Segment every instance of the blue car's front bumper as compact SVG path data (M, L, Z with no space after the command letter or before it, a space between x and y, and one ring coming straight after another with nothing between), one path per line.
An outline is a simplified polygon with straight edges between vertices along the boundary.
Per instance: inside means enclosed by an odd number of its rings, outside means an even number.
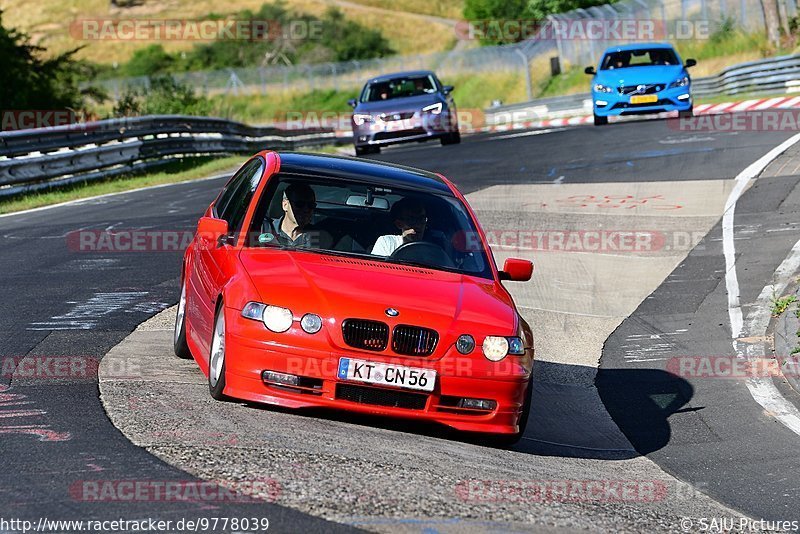
M631 95L622 95L615 90L610 93L592 91L593 109L595 115L600 116L625 115L655 113L673 111L686 111L692 108L692 100L689 86L664 89L651 95L643 95L648 97L655 96L657 102L645 103L631 103Z

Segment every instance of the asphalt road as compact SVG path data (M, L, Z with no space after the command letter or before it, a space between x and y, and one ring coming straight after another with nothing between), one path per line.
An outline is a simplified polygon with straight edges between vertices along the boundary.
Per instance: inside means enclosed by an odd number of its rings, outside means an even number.
M124 194L0 219L0 270L5 291L0 307L0 358L73 355L101 358L143 321L176 301L180 252L141 254L91 254L75 252L68 245L68 233L77 230L135 229L190 230L221 184L219 179ZM107 419L100 402L95 381L19 381L12 384L4 374L0 385L12 386L5 394L25 396L5 399L0 406L3 427L11 427L0 443L4 467L0 472L0 494L3 514L12 517L74 519L157 516L163 519L219 514L267 516L276 528L330 531L337 526L276 505L225 505L210 509L208 503L162 502L96 502L75 497L69 489L86 480L103 479L194 480L128 442ZM471 136L458 146L413 145L387 150L377 158L444 172L465 192L474 192L496 184L637 182L728 179L789 136L783 133L740 133L694 134L674 131L664 120L611 125L603 129L579 128L547 133L523 133ZM661 439L639 450L681 478L706 483L712 494L722 502L760 516L778 516L792 497L796 498L796 485L788 478L790 459L776 465L784 475L774 476L759 463L765 443L777 443L785 451L793 438L762 414L740 391L726 397L727 384L710 384L708 398L695 391L692 401L701 403L719 427L739 436L743 416L756 424L751 437L727 441L737 447L723 451L701 439L673 441L663 436L678 435L685 425L674 415L659 420ZM784 497L743 500L741 496L752 478L755 488ZM629 369L614 361L613 337L603 359L603 369ZM687 263L718 269L717 259L703 255ZM615 418L628 437L639 446L629 427ZM709 476L708 466L717 466L720 476ZM692 420L686 430L691 434L700 424ZM25 402L23 411L11 404ZM559 450L538 453L559 455Z

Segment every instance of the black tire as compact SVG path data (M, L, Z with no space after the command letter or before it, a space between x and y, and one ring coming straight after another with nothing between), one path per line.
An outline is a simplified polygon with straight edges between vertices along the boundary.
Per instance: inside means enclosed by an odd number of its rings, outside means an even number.
M186 339L185 311L186 297L186 281L181 283L181 294L176 313L176 320L174 330L174 352L177 357L183 359L192 359L192 355L188 346Z
M594 124L595 126L599 126L608 124L608 117L604 116L599 116L595 114L593 116L594 120Z
M693 113L693 106L687 110L683 111L679 111L679 118L690 118L694 116Z
M441 145L447 145L460 144L461 140L460 132L454 132L441 137Z
M225 381L226 368L225 345L224 341L225 337L224 310L224 305L220 302L215 316L209 360L208 378L210 395L215 399L221 401L225 401L230 399L224 393L226 379ZM217 342L217 331L221 328L222 334L222 356L221 367L218 372L218 376L212 367L215 354L215 342Z
M531 377L526 390L525 397L522 411L520 417L519 428L517 432L512 434L503 434L490 436L483 442L487 445L500 448L505 448L510 447L517 443L523 436L527 427L532 402L533 382Z

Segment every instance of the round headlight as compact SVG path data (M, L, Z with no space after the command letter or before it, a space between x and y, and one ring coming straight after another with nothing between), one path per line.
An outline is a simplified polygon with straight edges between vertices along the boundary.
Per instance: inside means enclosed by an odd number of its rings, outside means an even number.
M279 333L287 331L291 326L293 319L291 310L276 306L267 306L264 311L263 316L263 321L266 327L271 331Z
M314 334L320 331L322 324L322 320L317 314L307 313L302 317L301 322L301 328L306 332L310 334Z
M497 362L502 360L508 354L509 346L508 340L504 337L494 336L487 336L484 340L482 347L484 356L491 361Z
M458 339L456 343L456 347L459 353L464 354L468 354L472 352L475 347L475 343L474 339L471 335L467 334L462 334Z

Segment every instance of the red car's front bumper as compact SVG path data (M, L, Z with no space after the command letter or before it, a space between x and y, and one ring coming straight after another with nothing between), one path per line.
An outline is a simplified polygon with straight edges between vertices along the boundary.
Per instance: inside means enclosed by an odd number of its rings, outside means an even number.
M488 362L477 347L470 356L461 355L453 347L440 359L391 356L387 353L371 353L354 349L340 350L327 343L318 343L324 340L324 331L315 335L314 343L301 347L291 341L311 337L291 330L285 334L288 344L264 340L263 324L241 318L237 309L226 309L226 385L224 393L233 398L292 408L322 407L368 414L433 421L464 431L504 434L517 432L532 362L532 354L509 356L500 363ZM377 386L336 378L340 356L437 370L436 384L432 392ZM266 383L261 379L264 369L304 377L300 387L281 386ZM457 400L461 398L493 400L497 406L491 411L457 408Z

